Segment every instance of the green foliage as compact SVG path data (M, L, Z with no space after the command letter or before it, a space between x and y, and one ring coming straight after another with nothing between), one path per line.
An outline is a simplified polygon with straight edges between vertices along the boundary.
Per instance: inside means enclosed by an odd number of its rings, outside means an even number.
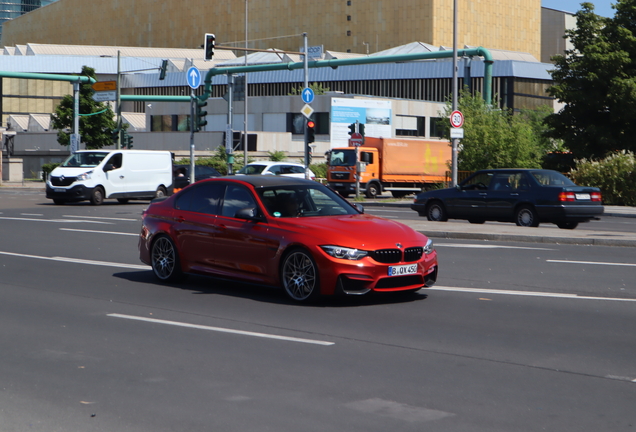
M327 177L327 171L328 167L326 162L322 162L324 163L314 164L310 164L310 170L314 173L316 178L322 178L326 179Z
M575 14L578 26L565 32L572 42L572 49L552 58L556 67L551 73L555 84L547 90L549 94L566 105L561 111L548 116L549 136L562 139L577 159L588 158L602 158L619 150L636 151L636 119L633 114L636 110L636 3L632 0L617 0L615 4L616 12L614 18L604 18L593 13L594 7L591 3L582 3L582 9Z
M195 159L195 164L213 167L220 173L226 176L228 171L227 160L227 154L224 146L218 146L214 155L210 157L200 158ZM234 155L233 172L235 173L244 166L244 154L235 152ZM174 162L177 165L190 165L190 158L184 158ZM253 158L248 158L248 163L252 162Z
M577 167L570 174L571 179L576 183L580 185L599 187L601 189L604 204L609 205L619 205L636 206L636 158L633 152L621 151L612 154L600 161L582 160L577 161Z
M323 87L322 84L316 83L311 83L310 85L309 83L309 88L313 90L315 95L323 95L327 92L330 91L330 87ZM300 95L302 91L304 88L304 86L300 86L298 87L293 87L288 95Z
M541 128L541 119L546 115L548 111L529 111L514 115L506 110L496 109L486 104L479 92L473 95L466 91L462 91L457 108L464 114L464 135L458 155L458 170L473 171L490 168L540 168L543 156L553 144L551 140L543 139L537 130ZM452 111L451 103L449 102L439 123L446 138L450 139L450 125L448 119Z
M92 98L94 91L90 83L80 84L79 109L80 114L96 113L105 109L103 113L87 116L79 116L79 131L81 138L87 149L99 149L113 144L111 133L116 127L113 111L109 106L101 102L95 102ZM51 116L51 128L57 130L58 143L63 146L69 146L71 131L74 125L73 117L74 109L74 100L73 95L66 95ZM82 69L81 75L96 78L95 69L85 66Z
M271 152L273 151L268 151L269 160L278 162L283 161L287 158L286 153L283 151L277 151Z

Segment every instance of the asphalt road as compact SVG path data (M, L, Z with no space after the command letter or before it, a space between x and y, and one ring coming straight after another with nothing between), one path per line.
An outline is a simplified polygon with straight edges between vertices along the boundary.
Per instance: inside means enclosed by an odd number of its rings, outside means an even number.
M437 286L413 297L387 296L324 300L313 306L294 305L278 290L196 277L175 285L158 284L149 269L138 261L136 246L141 211L148 203L54 206L37 193L2 193L0 197L0 347L0 430L5 431L238 431L255 430L292 431L530 431L633 430L636 424L635 289L636 257L632 248L451 239L435 239L440 259L440 279Z

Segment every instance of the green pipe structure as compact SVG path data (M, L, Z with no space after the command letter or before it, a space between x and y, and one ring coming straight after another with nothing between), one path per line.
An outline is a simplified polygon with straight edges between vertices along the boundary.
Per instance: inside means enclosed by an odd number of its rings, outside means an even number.
M443 51L382 56L364 57L345 59L337 59L308 61L308 68L330 67L335 69L340 66L360 65L365 64L386 63L390 63L453 57L453 51ZM224 67L213 68L208 71L204 80L205 88L204 93L198 97L204 100L209 98L211 93L212 79L215 75L270 71L279 70L289 70L302 69L306 66L304 62L291 62L285 63L246 66ZM470 57L477 56L484 57L485 66L484 75L484 100L490 105L492 101L492 75L493 59L491 53L486 49L482 47L471 49L458 50L457 57Z
M42 80L64 81L71 82L91 83L95 83L97 81L94 79L86 76L76 75L62 75L56 74L34 73L12 72L0 71L0 77L7 78L37 79Z

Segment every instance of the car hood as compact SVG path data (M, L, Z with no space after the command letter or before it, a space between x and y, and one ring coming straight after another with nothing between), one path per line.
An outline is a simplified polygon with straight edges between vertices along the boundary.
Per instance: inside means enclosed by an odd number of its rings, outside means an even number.
M368 250L386 248L395 248L398 242L404 247L425 246L427 238L422 234L415 231L409 227L398 222L370 215L359 215L327 216L320 217L292 218L277 219L277 224L283 228L307 235L315 238L316 243L325 245L330 244Z

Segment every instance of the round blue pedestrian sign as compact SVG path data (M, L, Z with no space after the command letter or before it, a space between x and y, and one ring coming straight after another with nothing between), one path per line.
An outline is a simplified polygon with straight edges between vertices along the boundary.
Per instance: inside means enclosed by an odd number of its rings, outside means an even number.
M196 89L200 86L201 82L201 74L197 67L193 67L195 66L191 67L187 70L186 79L188 84L192 89Z
M307 87L305 88L304 88L301 95L304 103L309 104L313 102L315 96L314 92L311 88Z

